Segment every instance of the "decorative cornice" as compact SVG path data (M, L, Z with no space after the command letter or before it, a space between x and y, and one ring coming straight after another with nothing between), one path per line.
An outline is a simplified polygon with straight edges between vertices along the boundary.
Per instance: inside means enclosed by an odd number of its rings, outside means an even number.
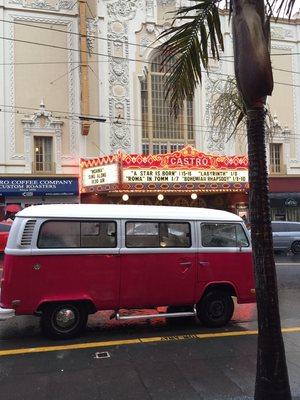
M76 3L75 2L75 5L73 0L58 0L58 1L55 6L50 4L45 0L35 0L31 2L29 2L26 0L9 0L9 4L18 5L26 9L35 9L52 11L56 11L71 10L75 7Z

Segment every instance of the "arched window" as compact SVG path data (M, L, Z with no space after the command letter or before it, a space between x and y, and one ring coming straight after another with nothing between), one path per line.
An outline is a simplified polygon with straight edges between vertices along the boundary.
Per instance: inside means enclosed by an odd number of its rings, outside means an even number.
M142 147L143 154L154 154L172 152L180 149L188 144L195 145L194 139L193 114L193 101L186 101L176 118L172 113L170 101L165 99L164 84L164 74L172 64L165 65L163 70L161 66L162 60L162 56L158 53L152 58L150 69L145 80L141 84L142 112Z

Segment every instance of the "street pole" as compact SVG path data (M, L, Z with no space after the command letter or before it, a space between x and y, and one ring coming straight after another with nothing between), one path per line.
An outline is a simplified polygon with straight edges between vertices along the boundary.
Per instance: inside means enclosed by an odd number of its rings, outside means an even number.
M86 8L87 0L79 0L79 12L80 34L80 56L81 68L80 66L81 74L80 84L81 90L81 114L85 115L89 115L90 110L89 103L89 91L88 68L88 58L87 35L86 12ZM88 135L91 123L89 120L82 120L82 135Z

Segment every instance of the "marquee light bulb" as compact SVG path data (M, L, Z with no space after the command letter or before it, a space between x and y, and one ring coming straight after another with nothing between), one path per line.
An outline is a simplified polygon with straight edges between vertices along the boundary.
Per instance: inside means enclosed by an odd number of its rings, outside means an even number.
M129 195L128 194L124 194L122 197L122 200L126 202L127 201L129 200Z

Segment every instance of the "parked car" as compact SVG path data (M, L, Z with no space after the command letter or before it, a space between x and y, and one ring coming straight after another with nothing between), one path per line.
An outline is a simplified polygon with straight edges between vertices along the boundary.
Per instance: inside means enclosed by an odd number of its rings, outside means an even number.
M0 253L3 253L8 239L9 232L11 227L11 223L5 221L1 221L3 222L0 222Z
M275 251L282 251L286 252L290 251L295 254L300 254L300 222L280 221L272 221L273 242L273 246Z

